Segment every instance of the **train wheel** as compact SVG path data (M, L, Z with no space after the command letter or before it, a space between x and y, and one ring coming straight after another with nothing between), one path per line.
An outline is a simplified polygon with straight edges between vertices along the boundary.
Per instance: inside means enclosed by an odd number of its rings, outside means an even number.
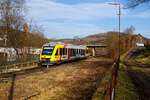
M42 64L40 63L38 63L38 67L42 67Z
M60 60L59 62L58 60L57 64L61 64Z

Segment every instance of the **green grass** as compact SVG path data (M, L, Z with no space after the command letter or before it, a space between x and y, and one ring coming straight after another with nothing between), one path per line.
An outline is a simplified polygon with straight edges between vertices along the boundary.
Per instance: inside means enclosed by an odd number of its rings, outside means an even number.
M126 67L123 63L124 59L126 56L132 49L130 50L122 55L121 54L120 62L120 66L118 72L117 80L116 80L117 82L115 92L115 100L137 100L138 95L135 91L135 87L132 82L129 76L128 75L126 68Z
M115 93L115 100L137 100L138 96L139 95L135 92L135 88L130 79L127 72L126 73L126 69L124 65L122 64L120 64L120 67L118 73L116 88ZM111 76L111 71L108 71L106 74L106 75L102 81L99 87L95 93L92 99L93 100L104 100L104 90L105 92L104 88L107 83L109 83L109 80Z
M100 84L98 88L92 98L92 100L104 100L104 95L105 89L104 88L106 85L107 84L110 82L111 74L112 74L113 66L112 67L106 74L105 72L105 75Z
M140 63L143 64L150 64L150 47L145 47L147 48L143 48L141 52L136 58L135 60Z
M121 62L120 67L118 73L117 81L115 93L115 100L137 100L138 96L139 95L135 92L135 88L130 79L126 70L125 64L124 66Z
M142 49L141 54L142 55L145 57L146 57L150 56L150 47L146 47Z
M120 59L121 61L120 67L118 73L116 88L115 99L118 100L137 100L138 95L134 92L136 91L133 91L135 88L130 79L127 72L126 73L126 68L123 64L123 61L126 56L130 51L129 49L129 51L123 54ZM104 100L104 94L105 90L104 89L105 85L109 83L110 81L111 76L112 72L113 66L112 66L111 70L108 71L105 76L102 80L100 85L99 87L93 96L92 100Z

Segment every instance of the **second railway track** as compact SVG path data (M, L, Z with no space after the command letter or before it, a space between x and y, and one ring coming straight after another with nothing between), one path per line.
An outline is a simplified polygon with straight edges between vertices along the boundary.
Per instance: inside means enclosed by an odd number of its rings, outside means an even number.
M57 67L61 65L68 64L76 63L80 61L84 61L83 58L82 60L70 61L69 63L67 62L61 63L63 64L52 65L47 67L45 66L46 67L41 67L37 66L32 68L22 69L21 69L17 71L15 71L3 73L0 74L0 82L3 82L3 80L6 81L4 80L8 81L6 80L12 80L10 79L14 76L12 75L19 76L25 76L25 77L31 74L35 74L36 72L40 72L45 73L52 69L53 68Z
M35 71L39 71L45 68L43 67L38 67L37 65L37 67L25 69L22 69L18 71L14 71L5 73L1 73L0 76L1 77L10 77L15 74L16 75L23 75L35 72Z

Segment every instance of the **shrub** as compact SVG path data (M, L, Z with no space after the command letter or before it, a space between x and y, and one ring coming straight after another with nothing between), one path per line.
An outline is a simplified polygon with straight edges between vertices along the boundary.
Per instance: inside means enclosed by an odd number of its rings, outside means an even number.
M143 57L147 57L150 56L150 46L145 48L144 48L141 53L143 53L141 54L145 56Z

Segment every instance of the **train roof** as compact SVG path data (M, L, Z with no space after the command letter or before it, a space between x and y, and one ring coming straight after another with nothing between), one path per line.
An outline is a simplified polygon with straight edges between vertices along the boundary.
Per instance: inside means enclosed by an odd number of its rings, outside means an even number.
M46 46L56 46L58 44L63 44L64 46L64 43L62 42L50 42L43 45Z
M50 42L43 45L44 46L55 46L59 44L61 45L65 45L69 48L86 48L86 46L84 45L76 45L70 44L66 44L62 42Z

